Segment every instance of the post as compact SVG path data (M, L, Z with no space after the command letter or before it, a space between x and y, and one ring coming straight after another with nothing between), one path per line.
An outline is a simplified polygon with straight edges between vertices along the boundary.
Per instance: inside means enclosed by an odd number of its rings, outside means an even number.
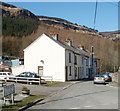
M4 97L4 104L6 104L6 97Z
M41 76L39 76L39 86L41 83Z
M6 104L6 98L4 92L5 94L5 90L3 86L3 97L4 101L3 99L3 104Z
M91 65L91 79L93 76L92 75L94 75L94 56L93 58L94 54L94 47L92 45L91 50L92 51L91 58L92 59L91 63L92 61Z
M17 78L16 76L15 81L17 84Z
M114 73L116 70L116 66L114 64Z
M14 92L12 95L12 104L14 104Z

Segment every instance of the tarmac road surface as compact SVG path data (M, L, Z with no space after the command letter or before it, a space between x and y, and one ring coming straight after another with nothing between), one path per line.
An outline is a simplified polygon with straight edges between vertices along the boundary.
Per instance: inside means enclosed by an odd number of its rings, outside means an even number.
M81 82L73 85L57 93L56 94L46 98L46 99L29 108L30 109L118 109L118 87L110 87L109 85L95 84L94 85L92 81L84 81L86 82Z

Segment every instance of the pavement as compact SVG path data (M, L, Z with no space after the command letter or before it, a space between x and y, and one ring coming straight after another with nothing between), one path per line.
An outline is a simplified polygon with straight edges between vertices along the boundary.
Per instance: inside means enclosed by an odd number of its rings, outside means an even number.
M15 92L18 94L22 93L21 92L22 87L25 86L30 90L30 94L33 95L46 95L46 96L61 89L63 87L47 87L39 85L35 85L21 84L15 84Z
M108 85L112 87L119 87L118 83L114 82L109 82L109 84Z

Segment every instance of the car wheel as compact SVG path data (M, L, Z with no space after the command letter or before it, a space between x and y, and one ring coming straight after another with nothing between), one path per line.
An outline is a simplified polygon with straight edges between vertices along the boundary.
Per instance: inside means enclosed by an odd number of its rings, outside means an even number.
M103 84L106 85L106 83Z

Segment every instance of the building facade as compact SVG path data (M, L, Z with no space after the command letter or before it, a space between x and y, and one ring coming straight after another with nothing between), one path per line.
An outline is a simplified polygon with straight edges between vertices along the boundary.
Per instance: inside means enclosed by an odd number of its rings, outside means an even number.
M52 36L45 35L47 34L42 34L42 35L25 49L24 50L24 63L25 71L28 71L38 73L39 76L52 76L54 82L55 81L62 81L75 80L89 77L89 69L90 55L91 54L86 51L85 51L80 48L76 48L72 46L72 42L69 40L67 40L64 44L59 41L59 39L58 35L54 34L50 35Z

